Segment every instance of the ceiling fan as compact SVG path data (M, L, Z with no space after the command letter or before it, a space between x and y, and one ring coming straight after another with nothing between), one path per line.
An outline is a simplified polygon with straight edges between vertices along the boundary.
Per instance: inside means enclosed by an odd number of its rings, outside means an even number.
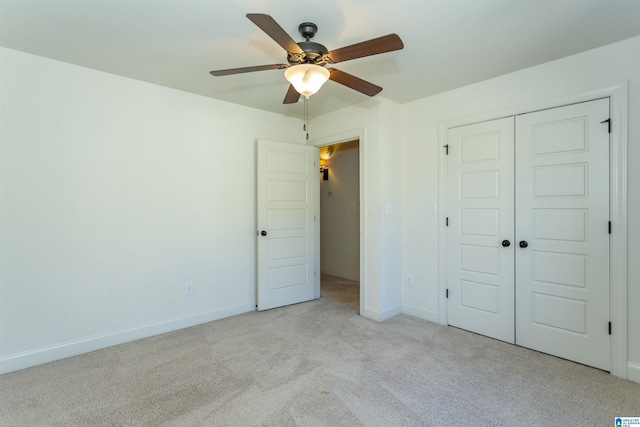
M287 104L296 103L302 94L307 98L314 93L329 79L369 96L373 96L380 92L382 88L345 72L327 66L333 64L359 58L402 49L404 46L398 34L391 34L330 51L323 45L309 41L317 33L317 27L314 23L306 22L299 25L298 29L305 41L296 43L270 15L262 14L246 14L247 18L251 21L287 51L287 58L288 64L273 64L211 71L212 76L220 76L275 69L285 69L285 76L291 84L282 103Z

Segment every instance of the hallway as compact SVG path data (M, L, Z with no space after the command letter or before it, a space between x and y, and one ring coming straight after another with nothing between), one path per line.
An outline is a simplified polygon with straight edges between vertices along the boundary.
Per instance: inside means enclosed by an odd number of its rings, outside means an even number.
M359 297L360 287L360 283L358 282L325 274L321 274L321 297L336 301L353 311L359 314L360 295Z

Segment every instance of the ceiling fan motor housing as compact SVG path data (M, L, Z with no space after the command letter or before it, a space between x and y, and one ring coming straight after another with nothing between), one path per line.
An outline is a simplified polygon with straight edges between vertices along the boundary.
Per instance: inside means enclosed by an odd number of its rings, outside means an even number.
M305 38L305 41L299 42L297 44L302 50L304 54L288 53L288 62L292 65L304 63L309 63L322 66L330 63L330 58L327 56L329 52L325 46L321 44L309 41L310 39L314 37L318 29L316 24L309 22L304 22L298 26L299 33Z

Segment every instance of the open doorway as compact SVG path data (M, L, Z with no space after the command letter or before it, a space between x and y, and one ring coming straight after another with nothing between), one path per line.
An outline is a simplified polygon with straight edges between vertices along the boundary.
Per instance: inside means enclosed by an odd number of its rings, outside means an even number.
M360 311L360 199L359 140L353 140L320 148L321 167L325 169L321 174L320 185L320 253L321 277L321 296L336 300L357 313Z

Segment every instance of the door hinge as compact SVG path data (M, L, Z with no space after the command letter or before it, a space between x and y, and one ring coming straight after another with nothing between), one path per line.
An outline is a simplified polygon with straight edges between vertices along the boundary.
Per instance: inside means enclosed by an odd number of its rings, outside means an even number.
M449 153L449 145L447 144L448 145L444 145L445 151L445 155L448 155Z
M609 119L611 118L607 119L601 122L602 124L607 123L608 125L608 132L610 135L611 131L611 119Z
M610 322L608 322L608 334L611 335L612 333L612 323Z
M449 289L446 289L446 296L445 294L446 298L449 298Z
M447 216L445 219L445 226L447 226L448 228L449 224L449 219Z
M608 223L608 234L611 234L612 230L612 224L610 220Z

